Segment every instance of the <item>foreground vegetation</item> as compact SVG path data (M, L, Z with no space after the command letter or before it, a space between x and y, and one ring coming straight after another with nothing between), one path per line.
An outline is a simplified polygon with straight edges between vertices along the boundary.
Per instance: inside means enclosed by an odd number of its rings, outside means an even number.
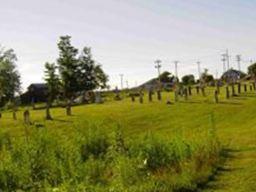
M162 102L155 101L149 104L146 100L143 104L133 103L128 99L119 102L110 100L102 105L89 105L74 107L74 115L70 117L65 117L65 110L61 108L56 108L52 110L55 119L51 121L44 121L44 110L31 111L31 115L34 125L26 127L22 122L22 110L17 113L18 120L13 122L11 112L5 112L0 122L1 129L0 182L1 190L5 191L19 189L26 191L143 191L190 191L202 186L206 187L205 190L229 191L253 191L254 187L255 153L255 121L255 92L244 93L227 101L223 90L221 90L220 103L216 105L213 100L213 89L207 89L207 98L195 94L186 101L181 99L179 103L168 105L164 102L171 96L171 100L174 99L172 93L165 93ZM234 170L218 175L223 163L220 155L229 156L224 163L225 170ZM241 170L237 168L247 167Z

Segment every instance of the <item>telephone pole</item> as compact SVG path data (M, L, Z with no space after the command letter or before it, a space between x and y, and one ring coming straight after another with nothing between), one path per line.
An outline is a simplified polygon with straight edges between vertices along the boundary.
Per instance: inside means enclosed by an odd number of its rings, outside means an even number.
M227 72L226 71L226 54L222 54L221 57L222 55L222 59L221 59L223 63L223 73Z
M178 80L178 65L179 61L174 61L175 67L175 75Z
M156 63L155 68L157 69L158 73L159 83L161 81L160 78L161 71L160 73L161 63L162 61L158 59L158 60L155 61L155 65Z
M226 52L227 66L228 71L230 68L230 57L228 49L227 48Z
M127 79L126 81L126 86L128 90L129 88L129 84Z
M201 74L201 62L199 60L197 63L198 71L198 76L200 80Z
M123 88L123 76L125 75L121 74L120 73L121 86L121 91Z
M236 57L238 66L238 70L241 71L241 55L237 55Z

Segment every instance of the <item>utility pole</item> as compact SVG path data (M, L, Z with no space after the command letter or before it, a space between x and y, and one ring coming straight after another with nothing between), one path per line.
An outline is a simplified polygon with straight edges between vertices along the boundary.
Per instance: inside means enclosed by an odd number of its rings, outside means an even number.
M178 80L178 65L179 61L174 61L175 67L175 75Z
M241 71L241 55L237 55L236 57L238 66L238 70Z
M199 61L197 62L198 70L198 76L200 80L201 74L201 62Z
M230 57L228 49L227 48L226 52L227 66L228 71L230 68Z
M126 86L128 90L129 88L129 84L127 79L126 81Z
M121 86L121 91L123 88L123 76L125 75L121 74L120 73Z
M155 63L156 64L155 67L157 69L158 73L159 82L161 82L160 76L161 72L160 73L161 63L163 61L159 60L156 60Z
M223 73L227 72L226 71L226 54L222 54L221 57L222 55L222 59L221 59L223 63Z

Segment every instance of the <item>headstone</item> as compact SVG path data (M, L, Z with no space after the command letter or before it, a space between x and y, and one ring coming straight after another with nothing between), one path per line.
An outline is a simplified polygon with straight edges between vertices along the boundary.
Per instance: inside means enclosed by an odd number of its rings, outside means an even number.
M179 95L178 90L175 90L174 92L175 102L178 102L179 100Z
M201 88L202 95L205 97L206 96L205 91L205 89L203 85Z
M188 89L186 87L184 90L184 95L186 101L188 98Z
M201 93L199 91L200 87L198 86L196 86L196 90L197 94Z
M218 89L217 91L216 89L214 93L215 103L219 103L218 93Z
M192 89L190 85L188 88L188 93L190 97L192 94Z
M229 99L230 97L229 88L230 87L226 86L226 98Z
M30 125L31 124L30 119L30 114L29 110L25 110L23 114L24 119L24 123L28 125Z
M99 104L103 103L102 96L101 98L101 93L100 92L96 92L95 95L95 103Z
M119 92L118 87L116 87L114 93L115 91L115 95L114 99L117 100L121 100L121 98Z
M134 102L135 102L135 95L133 94L131 94L131 101Z
M244 92L247 92L247 84L244 84Z
M157 98L160 102L162 98L161 95L161 91L159 89L157 92Z
M140 90L139 101L142 105L143 103L143 92L141 91Z
M13 113L13 120L17 120L16 110L14 110Z
M231 86L232 90L232 96L236 96L235 90L235 86L233 82Z
M218 94L220 94L220 88L221 84L220 86L220 81L217 81L216 85L217 87Z
M241 83L238 83L238 94L241 94Z
M148 96L149 102L152 102L152 97L153 93L152 89L149 89Z

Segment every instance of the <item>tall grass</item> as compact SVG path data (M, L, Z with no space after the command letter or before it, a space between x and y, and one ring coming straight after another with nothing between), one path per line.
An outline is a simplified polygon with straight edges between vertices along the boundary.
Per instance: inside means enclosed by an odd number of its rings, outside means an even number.
M119 128L113 133L107 133L105 129L94 126L87 129L82 126L78 129L74 129L72 136L49 133L46 128L40 129L32 128L27 138L21 137L11 137L6 133L0 133L0 191L93 191L106 191L113 192L128 191L126 192L180 191L193 190L197 188L198 184L206 182L209 177L214 171L220 160L221 147L216 137L209 130L205 130L205 134L199 134L196 140L186 140L180 136L173 139L166 139L156 136L151 133L145 135L143 139L134 139L124 138L122 134L121 128Z

